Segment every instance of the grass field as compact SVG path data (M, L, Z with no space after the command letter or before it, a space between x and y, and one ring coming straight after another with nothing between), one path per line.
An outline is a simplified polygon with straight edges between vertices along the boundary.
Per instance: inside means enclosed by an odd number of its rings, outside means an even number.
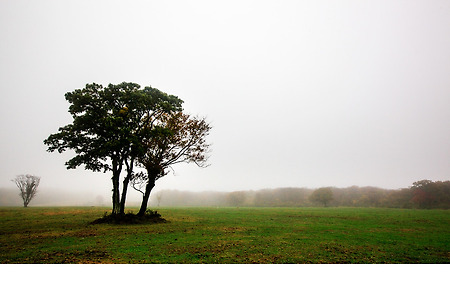
M28 208L0 208L0 263L236 263L294 263L298 264L313 263L450 263L450 211L438 210L415 210L360 208L162 208L158 210L169 222L165 223L142 225L115 225L105 224L89 225L91 221L102 216L109 208L56 207L52 208L30 207Z

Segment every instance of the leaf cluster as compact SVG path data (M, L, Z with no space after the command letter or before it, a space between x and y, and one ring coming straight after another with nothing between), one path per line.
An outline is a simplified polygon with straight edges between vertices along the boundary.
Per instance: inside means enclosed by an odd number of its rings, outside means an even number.
M74 151L76 155L65 163L68 169L72 169L82 165L87 169L94 171L111 171L111 159L119 164L123 163L127 158L140 155L144 150L140 141L144 133L152 128L152 122L158 115L175 111L180 111L183 101L175 96L169 95L151 87L140 88L138 84L125 82L117 85L110 84L106 88L98 84L88 84L85 88L66 93L65 98L70 103L69 112L73 118L72 123L60 128L58 132L49 136L44 142L50 152L57 151L61 153L69 149Z
M139 164L150 173L154 174L158 178L166 174L167 168L175 164L186 162L189 163L194 163L201 167L206 167L208 149L210 145L206 143L206 138L210 131L211 127L204 118L197 118L181 112L170 114L163 114L159 119L152 133L145 137L142 142L146 150L144 155L139 160Z

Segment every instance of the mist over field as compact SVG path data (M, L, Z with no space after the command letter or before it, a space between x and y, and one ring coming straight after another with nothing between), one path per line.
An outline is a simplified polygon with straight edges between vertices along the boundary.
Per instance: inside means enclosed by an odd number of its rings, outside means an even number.
M254 274L242 271L241 264L450 264L450 0L216 0L125 0L0 0L0 262L0 280L13 298L31 299L40 293L49 300L70 297L101 299L167 298L282 299L298 295L308 298L383 299L437 299L448 293L448 268L432 269L407 266L403 275L397 269L372 268L366 273L359 269L329 269L253 268ZM43 272L36 264L98 264L150 264L142 269L102 268L104 273L84 269ZM239 264L205 274L204 269L172 268L173 264L198 264ZM16 178L38 178L25 188ZM6 264L32 264L31 268L9 268Z
M420 179L446 180L450 178L450 141L447 134L450 123L450 34L450 2L444 0L378 1L230 1L219 3L208 1L35 1L0 1L0 97L1 111L0 188L10 188L9 180L20 174L33 174L42 177L42 201L47 190L56 189L76 194L87 193L91 203L99 194L108 199L111 174L94 173L80 169L67 171L63 164L74 155L69 151L63 154L47 153L43 140L71 121L64 94L94 82L103 85L134 81L143 87L150 85L183 99L186 112L206 117L213 127L207 141L213 145L208 169L199 169L192 165L180 165L157 183L157 190L226 191L272 189L280 187L373 186L389 189L401 189Z
M48 189L39 191L35 198L30 203L30 207L37 206L110 206L110 195L106 199L105 195L97 194L90 192L80 192L66 191L54 189ZM0 188L0 206L23 206L23 202L17 189L11 188Z
M151 194L149 205L152 210L161 207L315 207L322 206L347 207L379 207L402 208L429 208L450 209L450 181L441 182L423 181L415 182L413 186L400 189L385 189L374 187L363 187L353 186L344 188L330 187L325 187L317 189L305 188L284 188L253 190L245 190L229 192L211 191L198 192L173 190L159 190ZM85 192L72 192L48 189L41 192L31 202L30 206L101 206L109 209L111 205L111 195ZM0 206L21 206L22 202L17 190L0 188ZM142 199L141 195L135 192L129 195L127 202L127 207L138 207ZM326 203L322 201L316 201L314 194L322 190L329 190L330 196Z

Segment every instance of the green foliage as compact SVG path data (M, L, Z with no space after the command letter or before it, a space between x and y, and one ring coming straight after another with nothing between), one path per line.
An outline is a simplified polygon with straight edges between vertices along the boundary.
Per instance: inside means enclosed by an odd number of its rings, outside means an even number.
M111 84L106 87L96 84L89 84L83 89L78 89L65 95L66 99L70 104L69 111L73 118L73 123L60 128L58 133L50 135L44 142L50 152L57 151L61 153L67 150L74 150L76 155L66 163L67 168L74 168L84 165L86 169L97 171L107 171L114 170L110 160L120 163L142 150L139 142L152 126L146 126L154 121L154 116L162 113L181 110L182 100L175 96L169 95L151 87L140 88L136 83L124 83L116 85ZM147 131L140 130L145 127Z
M143 156L147 150L142 140L151 139L154 130L161 132L155 125L163 115L181 111L183 101L174 95L169 95L151 87L140 88L138 84L125 82L117 85L110 84L106 87L96 84L89 84L85 87L65 94L66 99L70 104L69 111L73 118L72 123L60 128L58 132L49 136L44 142L50 152L56 151L61 152L72 149L76 155L66 162L67 169L71 169L84 165L86 169L94 171L112 171L113 199L113 213L124 213L125 204L128 186L133 174L133 169L137 159ZM126 168L126 175L123 183L121 195L119 182L124 164Z
M160 212L168 222L152 224L102 224L90 225L91 221L103 215L104 208L61 207L57 208L32 207L27 209L15 208L0 208L0 263L245 263L428 263L450 263L450 214L444 210L418 210L362 208L159 208Z

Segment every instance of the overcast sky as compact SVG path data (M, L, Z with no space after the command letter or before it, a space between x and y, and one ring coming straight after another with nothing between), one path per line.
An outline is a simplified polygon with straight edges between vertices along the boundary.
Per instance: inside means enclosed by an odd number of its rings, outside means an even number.
M366 1L166 1L42 1L0 0L0 7L0 152L0 187L15 187L10 180L17 174L30 173L42 176L41 188L77 189L109 195L111 189L110 174L93 173L83 169L66 171L64 164L71 154L47 153L42 141L71 120L64 94L93 82L102 84L128 82L152 86L184 99L187 112L207 117L213 127L209 140L212 144L210 167L201 170L194 165L176 166L175 172L157 181L157 189L202 190L226 191L282 187L306 187L368 185L389 188L407 187L419 179L450 180L450 0Z

